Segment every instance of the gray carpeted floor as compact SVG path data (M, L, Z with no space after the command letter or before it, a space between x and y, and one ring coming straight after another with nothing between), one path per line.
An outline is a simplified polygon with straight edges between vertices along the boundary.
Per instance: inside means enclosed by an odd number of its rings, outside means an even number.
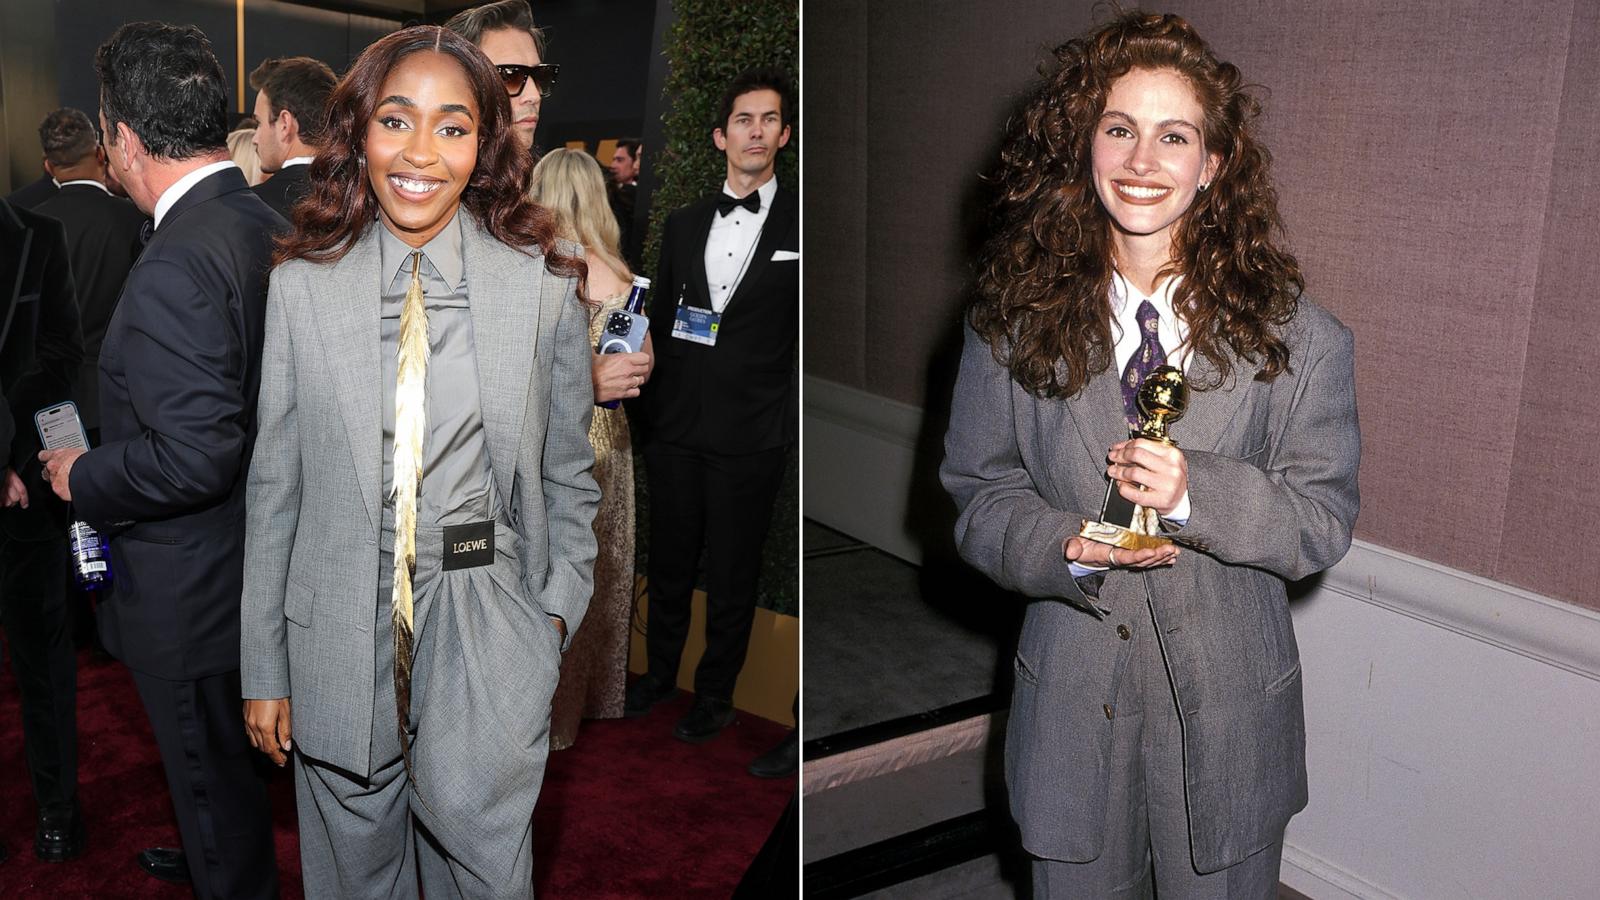
M1004 676L1021 609L1015 602L969 572L914 566L807 519L804 524L805 622L804 716L807 741L1010 689Z

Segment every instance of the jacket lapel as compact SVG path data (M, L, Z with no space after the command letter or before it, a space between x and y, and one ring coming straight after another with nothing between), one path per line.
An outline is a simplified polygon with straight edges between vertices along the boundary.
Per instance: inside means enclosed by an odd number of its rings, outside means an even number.
M361 493L374 530L381 527L382 506L383 398L381 346L381 310L378 237L375 229L384 226L376 223L370 226L349 253L331 267L318 307L325 357L334 380Z
M689 268L691 289L695 291L695 301L692 305L708 309L712 306L709 294L708 278L705 267L705 254L707 242L716 211L715 202L710 202L695 223L696 231L694 238L684 249L690 255Z
M775 251L789 235L794 223L793 199L780 187L775 191L773 204L758 240L751 259L733 294L729 299L728 307L754 289ZM704 264L704 253L701 257L702 271Z
M1109 369L1091 378L1078 397L1063 405L1067 408L1088 453L1097 470L1103 471L1106 464L1106 455L1113 444L1127 439L1128 431L1125 420L1119 376Z
M1195 385L1211 385L1218 381L1218 370L1205 356L1196 353L1190 361L1186 376L1190 387L1188 408L1182 417L1171 426L1171 435L1181 449L1214 452L1251 388L1255 367L1224 346L1223 352L1227 354L1233 373L1227 382L1207 390L1196 390Z
M531 265L534 261L485 233L470 216L462 215L463 248L483 420L491 462L502 501L509 505L535 356L553 352L553 348L538 346L545 277L526 278L529 271L542 271L542 266Z

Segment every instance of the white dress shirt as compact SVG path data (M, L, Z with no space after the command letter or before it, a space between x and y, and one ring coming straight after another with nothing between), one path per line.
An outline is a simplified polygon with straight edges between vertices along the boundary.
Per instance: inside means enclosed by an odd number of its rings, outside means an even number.
M285 168L297 165L309 165L315 158L311 156L298 156L285 159L281 165L279 171Z
M60 183L59 187L63 188L67 186L78 185L92 185L100 189L110 196L110 191L105 185L98 181L91 179L77 179L68 182Z
M224 160L203 166L185 175L163 192L155 206L153 216L154 228L159 229L164 216L181 197L202 180L229 167L239 168L232 160Z
M753 213L742 207L737 207L725 216L714 211L704 257L708 288L713 310L719 314L723 311L748 268L777 190L776 178L772 177L755 191L760 197L760 208ZM731 186L725 181L722 192L734 196Z

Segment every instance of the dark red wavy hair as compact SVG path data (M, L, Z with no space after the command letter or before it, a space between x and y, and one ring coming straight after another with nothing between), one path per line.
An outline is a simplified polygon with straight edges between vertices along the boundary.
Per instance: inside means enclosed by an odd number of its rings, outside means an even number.
M525 251L538 246L551 272L580 278L580 294L587 269L583 257L559 251L556 243L557 223L553 212L529 200L528 187L533 162L512 131L508 95L488 59L471 42L449 30L434 26L417 26L392 33L366 48L331 93L326 111L325 142L309 168L309 193L292 209L293 229L277 241L274 263L297 259L331 263L345 256L377 218L378 204L363 164L365 133L377 107L383 82L402 59L416 52L437 52L455 59L465 72L479 111L477 162L460 201L481 226L501 242Z
M996 188L988 238L981 253L976 297L967 318L1020 385L1038 397L1071 397L1112 364L1113 346L1109 293L1113 270L1111 221L1093 185L1091 147L1113 82L1133 68L1176 71L1191 87L1204 111L1202 127L1205 150L1221 155L1220 165L1209 191L1199 194L1174 231L1174 258L1164 272L1184 276L1173 305L1188 325L1192 348L1216 366L1221 384L1233 374L1228 349L1254 368L1253 376L1267 381L1287 369L1289 352L1279 332L1294 314L1304 282L1297 260L1277 243L1282 231L1275 192L1268 175L1270 156L1254 135L1260 104L1243 84L1237 67L1217 59L1190 24L1178 16L1129 12L1054 50L1054 62L1010 124L993 182Z

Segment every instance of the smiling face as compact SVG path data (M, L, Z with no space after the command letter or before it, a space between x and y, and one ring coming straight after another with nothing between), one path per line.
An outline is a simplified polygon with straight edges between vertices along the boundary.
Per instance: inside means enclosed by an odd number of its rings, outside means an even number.
M776 90L762 89L740 94L735 100L727 124L713 132L714 144L727 155L730 182L735 171L757 182L764 182L774 169L778 150L787 144L791 129L782 120L781 97Z
M444 229L456 211L477 162L479 111L466 74L454 59L438 52L417 52L403 58L388 75L379 91L380 100L365 133L366 171L380 208L380 218L391 231L412 247L421 247Z
M533 38L527 31L515 28L500 28L483 33L478 46L493 65L514 65L539 66L542 62ZM520 94L510 98L512 127L523 147L531 149L540 114L541 94L530 78L524 85Z
M1187 81L1171 70L1133 69L1113 82L1092 145L1092 165L1095 191L1114 223L1113 240L1121 250L1137 244L1169 253L1173 228L1191 208L1200 185L1212 182L1220 162L1220 154L1206 152L1202 136L1203 108Z

